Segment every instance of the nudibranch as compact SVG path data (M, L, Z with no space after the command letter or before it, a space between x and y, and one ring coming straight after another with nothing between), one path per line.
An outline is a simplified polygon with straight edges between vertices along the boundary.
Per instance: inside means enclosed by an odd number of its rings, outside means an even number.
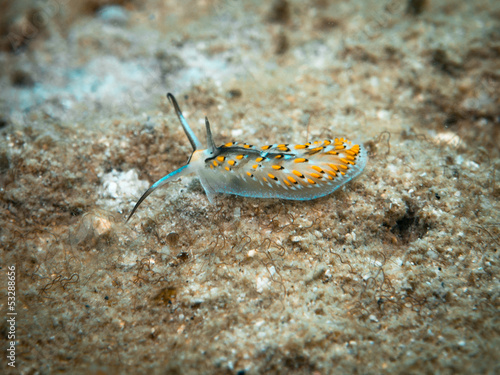
M211 203L215 194L222 193L257 198L278 198L290 200L312 200L329 194L358 176L363 170L367 161L367 154L365 148L344 138L340 138L296 144L273 144L258 146L245 143L231 142L217 147L214 142L209 122L205 116L207 148L203 149L202 145L186 121L174 96L168 92L167 97L172 104L188 138L193 148L193 152L188 160L187 164L165 176L153 184L141 197L135 205L126 221L130 219L140 205L151 193L174 179L196 173Z

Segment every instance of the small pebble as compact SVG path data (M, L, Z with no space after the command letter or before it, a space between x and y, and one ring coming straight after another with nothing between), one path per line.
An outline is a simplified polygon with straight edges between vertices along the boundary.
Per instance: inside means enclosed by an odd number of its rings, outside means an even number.
M129 14L127 10L120 6L116 5L112 5L108 6L103 6L98 12L98 17L105 22L118 26L122 26L126 25L129 19Z

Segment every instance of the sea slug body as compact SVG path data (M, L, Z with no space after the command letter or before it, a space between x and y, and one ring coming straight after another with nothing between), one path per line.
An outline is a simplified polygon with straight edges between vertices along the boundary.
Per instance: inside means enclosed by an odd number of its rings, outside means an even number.
M261 146L256 146L245 143L232 142L216 147L212 136L209 121L205 118L207 137L207 149L203 147L187 123L173 95L169 93L167 97L173 105L177 115L193 148L193 152L186 165L170 173L153 184L142 196L132 210L127 220L129 220L142 202L155 190L176 178L190 174L197 174L209 200L212 201L215 194L223 193L256 198L278 198L292 200L312 200L329 194L361 174L367 162L367 153L363 146L342 138L309 142L302 144L272 144Z

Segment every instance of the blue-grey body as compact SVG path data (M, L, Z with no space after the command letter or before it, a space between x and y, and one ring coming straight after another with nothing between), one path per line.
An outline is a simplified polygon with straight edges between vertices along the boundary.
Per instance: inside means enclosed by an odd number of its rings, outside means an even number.
M231 142L216 148L213 140L208 119L205 119L208 145L204 150L201 144L187 123L173 95L167 94L189 139L194 150L187 164L164 177L152 185L138 201L128 217L127 222L145 198L155 190L175 178L190 174L197 174L210 202L215 194L222 193L258 198L279 198L293 200L309 200L328 195L360 174L366 165L367 159L366 150L360 145L351 142L344 138L311 142L303 144L273 144L258 147L244 143Z

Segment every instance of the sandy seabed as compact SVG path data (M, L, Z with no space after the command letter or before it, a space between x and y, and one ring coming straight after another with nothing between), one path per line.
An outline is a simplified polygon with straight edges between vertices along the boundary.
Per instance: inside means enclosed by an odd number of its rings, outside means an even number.
M500 3L493 1L250 1L29 1L5 1L5 14L0 17L0 291L2 347L1 372L20 374L383 374L494 374L500 372L499 306L500 184ZM127 224L125 218L148 185L185 164L193 150L164 94L174 92L189 122L204 144L204 117L209 117L217 144L238 141L257 145L292 143L346 137L364 145L370 156L363 175L327 197L305 202L220 195L210 204L196 176L176 181L151 195ZM10 367L8 335L15 333L15 368ZM15 299L9 299L8 272L15 266ZM17 313L14 327L9 322L9 311Z

